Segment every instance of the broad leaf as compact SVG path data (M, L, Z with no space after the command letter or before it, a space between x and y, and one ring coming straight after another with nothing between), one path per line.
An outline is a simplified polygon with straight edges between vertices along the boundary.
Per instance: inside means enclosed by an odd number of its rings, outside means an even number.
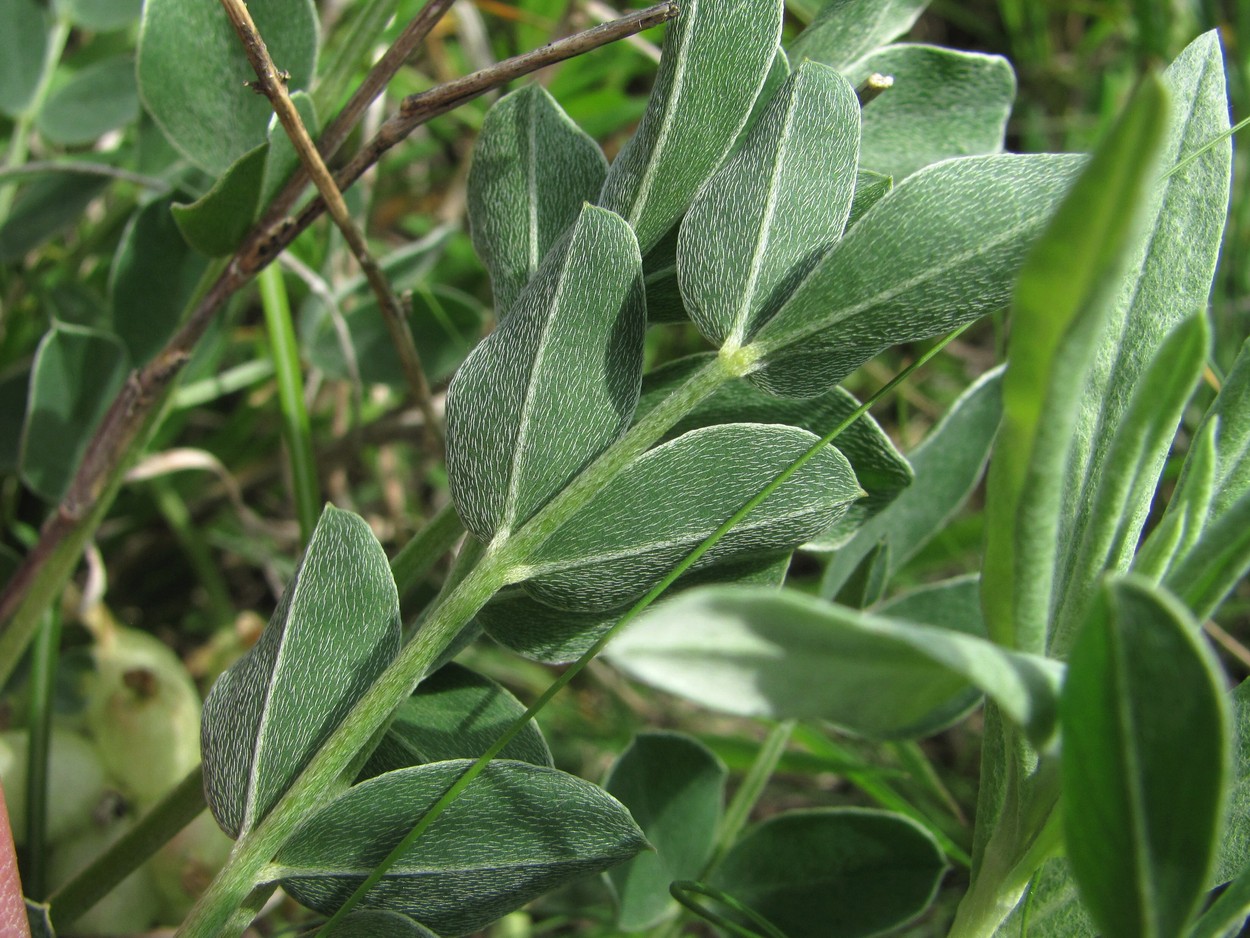
M888 346L938 334L1004 306L1026 251L1065 192L1083 158L1064 154L982 156L943 162L917 172L879 201L808 275L777 314L756 335L750 346L766 367L751 377L773 393L804 397L821 393Z
M98 175L81 173L57 173L38 178L19 193L8 216L0 224L0 264L13 263L81 220L84 210L108 185L109 180Z
M1092 363L1092 347L1109 314L1109 306L1119 285L1125 252L1133 242L1135 210L1154 176L1155 156L1164 128L1166 96L1157 79L1148 78L1057 212L1023 269L1013 302L1013 324L1003 389L1004 415L989 474L987 504L987 540L982 583L984 602L991 635L1003 645L1037 652L1045 648L1065 460L1082 403L1083 377Z
M710 882L766 919L789 938L848 938L890 932L917 917L932 903L947 867L940 848L922 827L902 815L859 808L794 810L774 817L746 831L719 867Z
M0 33L0 113L15 118L24 113L32 100L45 68L49 41L49 17L45 7L35 0L0 0L0 22L6 25Z
M305 554L279 605L257 644L217 679L205 702L202 720L202 745L206 799L219 825L233 837L249 831L264 817L343 717L398 652L400 627L398 599L385 554L363 518L327 505L309 541Z
M468 179L468 215L475 249L490 272L497 316L506 315L550 248L577 218L585 202L594 201L606 178L607 164L598 144L577 127L543 87L533 83L500 99L486 115L474 151Z
M147 0L144 6L138 49L137 71L141 96L147 109L171 143L193 164L215 176L225 172L245 152L264 142L272 111L267 99L242 84L255 77L232 26L219 5L208 0ZM253 0L248 7L276 65L290 74L290 89L307 88L314 72L318 37L316 12L311 0Z
M140 114L134 62L129 56L118 56L101 60L81 69L49 96L36 118L36 125L42 135L50 141L65 145L81 145L91 143L103 134L133 122Z
M378 938L383 935L387 938L440 938L436 934L415 920L400 913L381 910L364 910L351 913L329 930L320 932L328 938Z
M935 710L965 708L970 685L983 691L1037 740L1046 741L1053 728L1059 665L1044 658L1011 653L972 635L839 607L796 592L727 587L693 590L648 613L618 636L605 653L615 665L644 682L720 711L744 716L827 720L860 735L876 738L907 738L931 728Z
M1229 766L1228 715L1219 668L1204 644L1188 611L1168 594L1137 578L1112 581L1075 642L1061 702L1063 807L1067 856L1085 904L1104 936L1179 935L1202 894L1218 840L1225 776Z
M611 609L639 597L819 439L809 432L779 425L727 424L692 431L643 455L621 472L535 551L527 563L525 588L539 600L558 607L584 611ZM709 550L692 570L725 560L794 547L829 527L862 493L844 456L833 447L826 447Z
M637 400L641 380L645 307L637 242L627 225L613 213L586 206L571 230L558 242L500 327L477 347L457 373L447 397L447 465L452 497L467 528L484 542L508 534L525 522L628 426Z
M452 662L423 680L416 690L397 710L390 726L361 773L361 779L420 764L457 759L475 759L487 750L525 711L525 707L510 693L495 681ZM545 766L553 765L551 754L537 725L530 721L502 750L499 757Z
M1001 414L1001 370L995 370L979 378L961 396L909 457L915 480L898 498L876 517L868 519L851 540L837 549L826 567L819 594L828 598L834 597L863 558L883 541L890 546L889 572L897 571L943 528L974 490L985 466Z
M852 202L858 158L859 107L852 87L834 70L810 63L797 70L781 88L740 151L703 187L682 223L677 248L678 276L686 309L694 322L714 345L742 346L778 309L795 287L842 235Z
M444 936L472 932L557 886L631 858L647 843L626 809L597 786L557 770L511 761L492 762L386 872L381 882L366 894L359 906L403 912ZM275 858L273 872L288 893L307 906L328 913L336 909L407 834L471 763L453 760L391 772L355 786L308 819L282 847Z
M56 0L56 6L64 12L73 23L86 29L98 32L120 29L139 19L142 10L143 0Z
M127 361L125 350L115 337L103 332L70 325L56 325L40 340L31 374L20 456L20 473L24 483L46 501L57 503L65 493L93 432L125 380Z
M686 0L679 17L669 25L660 67L648 106L640 126L613 163L599 197L599 204L623 216L634 229L644 255L683 215L696 193L732 148L772 67L780 33L783 5L777 0L742 0L728 5L718 0Z
M257 208L263 209L291 176L301 161L289 136L275 115L270 121L267 132L268 149ZM320 133L320 124L312 97L303 91L295 91L290 96L304 126L314 141Z
M909 30L930 0L829 0L816 18L791 46L790 55L795 62L808 58L846 71L864 56Z
M618 899L617 926L627 932L646 930L675 915L679 908L668 891L672 881L698 879L711 853L723 803L728 770L718 757L694 738L674 733L645 733L637 736L614 764L603 786L629 810L654 850L642 853L607 873Z
M863 107L861 153L862 163L899 180L936 161L956 157L1000 152L1016 89L1015 75L1008 61L1000 56L963 52L927 45L891 45L869 55L847 70L847 77L856 87L875 72L894 79L890 87Z
M171 213L184 239L197 250L211 257L222 257L233 253L250 229L257 212L268 152L268 143L263 143L238 158L217 180L211 189L193 203L172 205Z

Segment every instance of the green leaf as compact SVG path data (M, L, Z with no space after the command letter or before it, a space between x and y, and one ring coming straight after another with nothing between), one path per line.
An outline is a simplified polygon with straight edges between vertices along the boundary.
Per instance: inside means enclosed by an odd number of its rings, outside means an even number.
M76 223L81 222L85 209L109 184L109 179L96 175L66 173L48 175L35 180L18 195L8 216L0 225L0 264L13 263Z
M243 154L264 142L272 111L267 99L244 86L244 82L255 78L238 38L220 6L210 0L146 0L137 51L139 90L146 108L172 144L191 162L212 175L221 175ZM292 90L309 86L314 71L318 38L318 24L312 0L254 0L248 7L276 65L291 74L289 85Z
M20 472L23 482L43 499L55 503L63 497L95 429L126 378L127 362L125 350L115 337L103 332L70 325L55 325L39 342L31 375L21 447Z
M219 825L234 837L249 831L263 818L339 722L398 651L400 627L398 599L385 554L363 518L327 505L311 537L300 565L258 643L217 679L205 702L201 726L206 799Z
M636 403L641 378L645 309L639 252L633 234L617 215L587 205L570 231L556 244L501 326L478 346L455 375L447 396L447 466L452 497L467 528L483 541L510 534L555 495L628 426Z
M1248 492L1205 527L1191 548L1171 567L1164 580L1165 585L1176 593L1200 621L1210 617L1250 568L1250 492Z
M1194 546L1206 523L1215 489L1218 457L1216 439L1219 420L1205 420L1195 433L1185 457L1180 478L1161 520L1149 534L1133 559L1132 570L1158 583L1169 569Z
M696 193L730 151L773 65L780 34L783 5L779 0L745 0L727 5L719 0L687 0L682 6L681 16L669 25L659 71L643 121L612 164L599 198L599 204L623 216L636 231L642 251L645 255L682 216Z
M965 52L925 45L891 45L866 56L845 72L848 79L856 87L876 73L891 77L894 84L863 107L861 159L866 164L899 180L936 161L956 157L1000 152L1016 89L1015 75L1007 60L999 56Z
M1003 394L1004 415L989 474L987 502L987 538L982 583L984 602L991 635L1002 645L1040 652L1045 647L1065 463L1082 400L1083 378L1092 361L1094 343L1109 315L1127 248L1133 243L1135 211L1154 176L1155 157L1164 128L1166 93L1157 79L1147 78L1060 208L1022 270L1013 305L1013 322Z
M267 137L269 145L258 202L258 208L264 208L291 176L301 161L287 133L275 116L269 123ZM320 132L320 124L313 100L305 91L296 91L289 96L312 140L316 140Z
M930 0L829 0L816 18L791 45L790 58L796 63L805 58L824 63L845 72L860 59L909 30Z
M751 378L773 393L804 397L823 392L888 346L942 333L1005 305L1026 250L1042 228L1083 160L1076 155L1040 154L972 157L935 164L911 176L878 202L800 284L780 311L757 333L751 345L765 367Z
M440 938L436 934L415 920L400 913L381 910L365 910L351 913L329 930L321 932L329 938L403 938Z
M206 258L191 249L182 238L170 210L171 199L165 198L151 202L137 211L129 223L115 254L110 276L111 305L114 330L127 348L132 362L139 364L148 361L172 335L180 323L184 310L207 266Z
M1097 938L1098 933L1082 905L1066 859L1060 856L1047 860L1033 876L1024 899L1015 908L995 933L996 938Z
M22 114L30 106L46 66L50 24L46 9L36 0L0 0L0 21L6 25L0 33L0 113L15 118Z
M654 850L642 853L609 871L608 876L618 899L616 926L627 932L646 930L673 916L679 909L669 892L670 882L697 878L710 857L723 804L728 769L702 742L678 733L645 733L637 735L613 766L603 786L629 810Z
M862 216L893 188L893 177L875 171L860 169L856 173L855 187L849 215L846 224L848 229L859 221Z
M807 431L779 425L727 424L696 430L648 452L624 469L534 552L527 563L525 589L541 601L562 608L586 611L613 609L643 594L764 486L808 450L819 439ZM828 528L862 492L845 457L832 446L825 448L707 552L692 569L700 569L719 561L794 547Z
M863 558L883 541L890 547L888 572L897 571L940 531L969 498L983 472L1001 415L1001 391L1002 371L997 369L979 378L965 391L909 457L915 481L878 515L867 520L852 539L837 549L830 560L820 586L820 596L834 597Z
M1215 400L1204 417L1204 424L1217 422L1215 476L1210 506L1211 516L1218 517L1250 489L1250 340L1246 341L1226 377Z
M1110 582L1075 643L1061 701L1063 809L1067 855L1085 905L1105 936L1179 935L1202 895L1218 840L1225 776L1229 768L1228 715L1219 668L1200 638L1197 623L1173 597L1139 578L1130 577Z
M1218 885L1233 880L1245 869L1250 868L1250 681L1242 681L1232 692L1230 701L1235 742L1228 795L1227 827L1221 839L1218 857L1210 884Z
M902 815L859 808L829 808L785 812L753 827L736 843L710 882L777 926L788 938L847 938L879 934L900 927L920 915L932 903L947 866L939 847L922 827Z
M142 10L143 0L56 0L56 4L75 25L97 32L109 31L122 28L139 19Z
M507 314L551 247L578 217L584 203L595 200L607 174L607 163L597 143L577 127L542 86L532 83L500 99L486 115L475 147L468 179L468 212L474 248L490 272L497 316Z
M129 56L118 56L98 61L81 69L49 96L36 118L36 127L47 140L61 145L80 145L93 142L106 132L126 126L136 120L139 114L139 103L134 62Z
M1036 740L1045 741L1052 731L1060 665L1043 658L1008 652L977 636L839 607L795 592L729 587L710 587L691 591L644 615L615 639L605 652L614 665L646 683L722 712L775 719L824 719L870 739L909 738L930 728L935 710L965 708L969 686L981 689Z
M564 772L519 762L492 761L454 803L409 848L361 902L361 907L403 912L441 934L459 935L474 931L557 886L629 859L647 844L628 812L603 790ZM471 763L453 760L391 772L351 788L304 823L277 853L274 872L287 892L302 903L325 914L334 911L405 836Z
M256 216L267 158L268 144L264 143L241 156L216 181L211 189L194 203L173 205L170 210L185 242L209 257L222 257L232 254L242 242Z
M713 345L739 347L774 314L801 280L841 237L852 202L858 153L859 106L853 90L838 73L821 65L805 64L786 81L741 149L700 191L681 225L677 253L678 275L686 310Z
M475 759L488 749L525 711L525 707L510 693L494 681L455 663L449 663L423 680L414 693L399 707L389 728L363 770L359 779L369 778L393 770L426 763L460 759ZM502 750L499 757L544 766L552 766L551 754L537 725L531 721Z
M0 378L0 473L8 473L17 469L19 464L20 444L30 385L30 369L13 370Z

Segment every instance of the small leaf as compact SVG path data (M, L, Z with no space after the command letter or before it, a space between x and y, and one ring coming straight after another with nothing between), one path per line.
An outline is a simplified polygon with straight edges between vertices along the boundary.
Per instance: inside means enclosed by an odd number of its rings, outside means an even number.
M859 106L852 88L834 70L810 63L800 68L785 82L740 151L700 191L681 225L677 254L678 276L686 309L697 326L714 345L741 345L778 310L798 283L841 237L852 202L858 153Z
M696 430L652 450L631 463L537 549L527 563L525 589L541 601L562 608L587 611L612 609L640 596L775 477L816 443L818 438L804 430L777 425L727 424ZM826 447L708 551L692 570L732 558L791 548L826 529L862 494L847 459L833 447Z
M82 221L84 210L109 184L109 180L98 175L74 173L57 173L39 178L23 189L17 197L8 216L0 225L0 264L13 263L73 225Z
M1016 89L1015 75L1007 60L999 56L957 51L933 46L902 44L888 46L866 56L845 72L848 79L856 87L875 72L894 79L890 87L863 108L861 158L865 164L900 180L926 165L948 158L1000 152Z
M360 903L361 908L397 911L411 916L442 935L458 935L475 931L555 887L629 859L647 844L627 810L601 789L564 772L519 762L492 761L464 792L398 860ZM391 772L355 786L308 819L280 849L273 864L285 890L303 904L327 914L335 910L406 835L471 763L453 760Z
M525 707L510 693L495 681L451 662L424 679L413 694L399 707L389 728L360 775L360 781L396 769L455 759L475 759L487 750L525 711ZM499 757L545 766L552 766L551 754L537 724L531 722L502 750Z
M638 247L630 229L613 213L586 206L572 229L558 242L500 327L477 347L457 373L447 397L447 465L452 497L467 528L484 542L507 535L525 522L627 427L636 404L641 376L645 311Z
M42 135L51 142L66 145L80 145L93 142L106 132L123 127L135 121L139 114L139 101L133 60L127 55L100 60L83 68L50 95L37 116L36 125Z
M780 34L783 5L777 0L746 0L727 5L717 0L686 0L679 17L669 25L659 71L643 121L612 164L598 202L626 219L636 232L642 253L646 254L682 216L698 190L714 172L735 142L773 65Z
M49 40L49 19L46 9L36 0L0 0L0 22L6 25L0 32L0 113L12 118L22 115L31 103L44 71L49 64L46 60Z
M96 427L125 380L127 361L125 350L116 338L104 332L68 325L55 325L40 341L33 366L21 446L20 471L23 482L47 502L57 502L63 497Z
M1026 155L1003 154L946 161L917 172L879 201L799 285L779 312L757 333L751 345L766 367L751 378L773 393L804 397L822 393L889 345L939 334L1004 306L1027 248L1040 231L1081 164L1082 157L1056 154Z
M902 815L859 808L829 808L786 812L754 826L737 842L710 882L765 918L789 938L848 938L892 931L919 916L933 901L947 865L939 847L922 827Z
M1063 810L1067 854L1084 903L1104 936L1179 935L1202 895L1218 841L1225 776L1229 768L1228 714L1219 667L1203 644L1196 621L1173 597L1141 580L1130 577L1110 582L1100 605L1094 608L1074 647L1061 702Z
M607 174L607 163L597 143L577 127L542 86L532 83L500 99L486 114L475 148L468 178L468 213L474 247L491 274L496 313L500 318L507 313L554 243L576 221L584 203L595 200Z
M193 164L215 176L224 173L242 154L264 142L272 110L267 99L243 85L255 77L231 24L218 5L204 0L147 0L144 6L138 49L138 76L140 93L147 109L171 143ZM253 0L248 7L276 65L290 74L290 89L307 88L314 72L318 37L316 12L311 0Z
M258 203L258 208L264 208L291 176L301 161L287 133L275 116L270 121L267 134L269 144ZM295 91L289 97L295 106L302 122L312 139L316 140L321 128L313 99L305 91Z
M211 189L196 201L188 204L174 204L171 209L172 215L183 237L190 246L211 257L224 257L234 252L250 229L257 212L269 144L263 143L238 158L216 181Z
M614 764L603 786L630 811L653 848L610 870L608 876L618 899L617 926L627 932L646 930L675 915L679 908L668 891L672 881L697 879L710 856L721 813L728 769L708 748L691 737L675 733L646 733L637 735Z
M142 10L143 0L56 0L56 4L74 24L89 30L100 32L120 29L139 19Z
M279 605L257 644L217 679L203 706L202 741L206 799L220 827L235 837L257 825L328 736L399 650L399 603L386 556L367 524L359 516L327 506L310 538L305 554Z

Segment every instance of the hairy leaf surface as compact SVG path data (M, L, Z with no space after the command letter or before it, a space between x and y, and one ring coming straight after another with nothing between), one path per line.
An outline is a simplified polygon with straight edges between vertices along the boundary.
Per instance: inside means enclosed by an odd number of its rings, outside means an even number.
M796 63L806 58L821 62L843 71L849 70L858 60L910 29L930 0L829 0L815 19L791 46L790 57Z
M210 190L194 202L174 204L170 210L182 236L195 249L211 257L225 257L236 250L251 227L257 212L267 159L268 143L262 143L239 157L216 181Z

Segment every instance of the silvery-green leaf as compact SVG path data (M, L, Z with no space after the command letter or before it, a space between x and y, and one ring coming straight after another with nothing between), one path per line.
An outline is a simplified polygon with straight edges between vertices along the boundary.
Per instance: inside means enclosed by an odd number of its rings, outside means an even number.
M731 156L737 152L759 121L784 83L793 72L784 49L779 46L775 51L772 64L761 89L754 102L751 112L741 130L730 152Z
M742 587L709 587L688 592L644 614L609 645L605 654L614 665L641 681L715 710L742 716L827 720L857 734L877 739L904 738L931 731L935 711L965 707L969 688L981 689L1036 740L1046 741L1053 730L1061 665L1046 658L1009 652L984 639L943 628L877 616L832 604L795 592Z
M440 938L436 934L413 919L400 913L380 910L364 910L351 913L328 931L322 932L328 938L388 938Z
M1158 583L1169 569L1192 548L1207 523L1211 502L1215 491L1218 456L1216 438L1220 421L1206 419L1195 434L1185 458L1180 477L1163 517L1145 539L1132 561L1132 570Z
M447 465L452 497L467 528L483 542L507 534L526 521L628 426L637 400L641 380L645 307L637 242L628 226L612 212L586 206L569 232L552 248L539 270L498 329L478 345L456 374L447 396Z
M385 553L365 521L356 515L327 506L314 530L297 571L257 644L217 679L205 702L202 717L202 750L207 802L220 826L234 837L253 828L266 814L353 705L391 661L399 647L400 626L398 598Z
M1018 938L1023 933L1033 938L1097 938L1098 932L1082 906L1066 860L1062 857L1052 857L1043 864L1030 881L1025 900L1018 904L995 933L995 938Z
M752 344L765 366L751 378L773 393L804 397L822 393L881 350L898 343L939 334L1006 305L1024 255L1069 186L1084 158L1061 154L1015 155L1003 154L946 161L914 173L879 201L808 275L777 314L755 336Z
M134 60L126 54L100 60L82 68L47 98L36 119L36 125L43 136L50 141L66 145L83 145L91 143L108 131L120 128L134 121L140 115Z
M1210 514L1216 518L1250 489L1250 339L1243 346L1204 419L1204 424L1218 421L1216 469L1210 508Z
M527 563L525 589L541 601L562 608L586 611L613 609L640 596L819 439L805 430L779 425L725 424L692 431L648 452L630 464L536 550ZM828 527L863 493L845 456L828 445L706 553L693 570L735 557L795 547Z
M856 172L855 188L846 227L850 228L874 205L892 190L893 184L893 177L875 171L860 169Z
M787 79L738 153L702 188L681 225L677 252L678 276L686 309L703 334L715 345L741 345L784 304L792 290L841 237L850 210L858 163L859 108L853 89L835 70L808 62Z
M1250 681L1242 681L1231 693L1230 698L1233 732L1235 744L1231 766L1231 781L1228 797L1228 822L1222 838L1211 883L1217 885L1230 881L1250 865Z
M598 203L623 216L636 231L643 254L647 253L684 213L696 193L731 149L773 65L780 34L783 6L780 0L741 0L726 5L722 0L685 0L679 17L668 26L660 68L643 121L611 166Z
M475 931L555 887L629 859L647 844L627 810L599 787L554 769L511 761L493 761L400 857L360 902L360 908L397 911L410 916L442 935L460 935ZM353 787L308 819L278 851L271 870L289 894L308 907L327 913L334 911L393 849L471 763L452 760L390 772Z
M0 21L6 25L0 33L0 113L15 118L23 113L31 102L46 67L55 64L46 62L50 21L46 7L36 0L0 0Z
M63 12L77 25L93 31L106 31L115 30L128 25L138 19L142 8L143 0L56 0L54 5Z
M584 203L595 199L606 177L607 163L598 145L577 127L541 85L530 84L500 99L486 114L474 151L468 179L468 214L474 247L490 273L497 315L503 317L536 271L548 250L576 219Z
M805 59L811 59L845 71L862 57L909 30L930 0L829 0L817 17L790 46L790 58L797 63Z
M1164 580L1165 585L1179 596L1201 621L1213 614L1223 600L1237 585L1250 568L1250 492L1245 492L1240 499L1221 513L1219 517L1205 526L1192 546L1172 566Z
M926 45L901 44L888 46L866 56L846 71L846 77L856 87L875 73L891 77L891 86L863 107L861 159L867 165L900 180L921 168L942 159L1000 152L1016 89L1015 75L1008 61L1000 56L966 52Z
M688 319L678 283L676 253L680 222L661 238L643 260L644 282L647 300L647 314L649 323L678 322Z

